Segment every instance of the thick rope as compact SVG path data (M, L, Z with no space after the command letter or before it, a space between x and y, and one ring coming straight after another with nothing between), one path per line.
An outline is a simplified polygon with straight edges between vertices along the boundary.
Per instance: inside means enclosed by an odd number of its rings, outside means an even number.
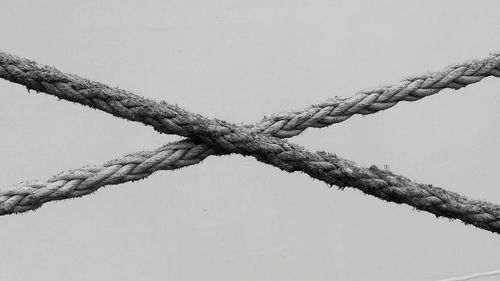
M387 109L402 101L415 101L434 94L444 89L458 89L480 81L484 78L490 76L500 77L500 54L495 53L483 59L474 60L449 66L441 71L408 77L393 85L383 86L358 92L355 96L344 98L334 98L299 111L283 112L264 119L256 125L247 125L246 127L257 133L263 133L282 138L296 136L309 127L323 127L346 120L356 114L368 115ZM0 78L24 85L28 88L54 95L58 97L90 106L123 118L126 112L122 109L140 107L129 97L135 97L147 103L152 101L137 97L129 92L120 89L108 87L102 84L84 79L74 75L62 73L54 68L40 65L35 62L0 52ZM118 101L110 104L102 101L111 94ZM153 123L161 121L148 120ZM143 122L143 120L133 120Z
M112 88L71 75L63 74L52 68L39 66L32 62L6 55L6 59L0 60L3 69L0 73L3 77L38 91L44 91L62 98L74 101L104 110L118 116L152 125L159 131L198 138L227 153L238 153L255 156L260 161L271 164L288 171L303 171L316 178L341 187L352 186L383 199L399 203L405 203L440 216L446 216L450 218L458 218L463 221L494 232L500 232L500 208L489 203L471 200L457 194L427 185L417 184L403 177L372 167L368 169L360 167L353 163L326 153L311 153L298 146L292 145L278 139L266 137L228 123L216 120L210 120L165 103L159 104L136 96L122 90ZM18 194L14 195L12 190L7 190L1 196L7 203L6 213L27 210L30 204L35 207L46 201L35 196L28 195L24 197ZM78 181L93 185L103 181L103 174L99 174L101 179L87 180L57 178L53 181L49 190L58 196L65 196L78 186ZM127 174L129 170L136 170L130 162L122 166L103 169L108 179L105 184L117 182L118 176L108 176L116 173L120 175ZM480 70L488 68L489 63L469 65L480 65L473 74L478 77L477 73L488 73ZM161 149L152 158L159 159L169 156L169 152ZM30 187L36 191L41 186L34 184ZM498 74L498 71L489 71L490 75ZM189 164L199 160L187 159ZM297 119L290 119L293 123L298 124ZM16 210L16 206L26 206ZM131 176L131 180L140 178ZM498 57L491 56L498 61Z
M23 183L0 190L0 215L22 212L38 208L45 202L82 196L91 193L103 186L142 179L159 170L171 170L191 165L198 163L208 156L216 152L203 142L193 147L190 140L170 144L156 150L131 154L119 159L113 160L101 166L89 167L63 172L44 182L33 181ZM333 179L325 179L321 173L317 178L332 184L339 178L347 183L340 182L338 186L345 187L349 185L357 188L366 193L391 202L404 203L440 216L451 218L458 218L462 221L493 232L499 232L500 224L498 219L500 210L500 206L477 200L471 200L456 193L444 190L434 186L416 183L402 176L395 175L386 170L381 170L374 166L368 169L359 167L349 161L337 158L329 154L325 154L326 161L317 165L331 173L336 172L328 166L337 163L345 169L337 172L352 173L344 175L332 175Z

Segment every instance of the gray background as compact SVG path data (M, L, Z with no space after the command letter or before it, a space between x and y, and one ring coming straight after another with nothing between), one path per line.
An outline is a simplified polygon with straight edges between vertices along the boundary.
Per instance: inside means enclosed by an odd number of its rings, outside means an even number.
M36 212L0 217L0 280L404 280L433 280L500 268L499 236L455 221L451 222L401 205L391 204L350 189L340 191L300 173L289 174L248 157L211 157L201 164L177 171L159 172L143 181L104 188L95 194L78 199L46 204ZM363 89L396 82L406 76L441 69L446 65L484 56L499 49L500 1L262 1L93 1L2 1L0 11L1 50L21 56L155 99L164 99L198 113L235 122L253 123L274 112L300 108L337 96L350 96ZM326 129L312 129L291 140L312 150L326 150L365 165L389 165L394 172L476 198L500 203L498 184L498 132L500 79L490 78L459 91L448 90L419 102L401 104L382 113L363 117L358 116ZM89 164L98 164L134 151L153 149L180 137L156 134L151 128L41 94L28 93L24 87L0 80L0 171L0 187L31 179L43 180L59 172Z

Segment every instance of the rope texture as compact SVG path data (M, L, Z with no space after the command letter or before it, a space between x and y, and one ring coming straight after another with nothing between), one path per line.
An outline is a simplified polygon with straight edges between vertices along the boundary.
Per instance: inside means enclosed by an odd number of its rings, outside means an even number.
M0 191L0 211L5 214L33 209L48 201L79 196L92 192L101 186L142 178L159 169L173 169L199 162L210 154L235 153L254 156L259 160L287 171L302 171L316 178L341 188L351 186L388 201L407 204L440 216L455 218L493 232L500 232L500 207L486 202L468 199L455 193L428 185L418 184L407 179L379 169L373 166L368 169L360 167L354 163L324 152L312 153L300 147L275 138L263 136L269 134L280 137L297 135L308 127L321 127L345 120L354 114L370 114L391 107L401 100L413 101L435 93L444 88L459 88L478 81L487 76L499 76L499 55L493 55L486 59L449 67L446 71L409 78L393 86L362 92L349 99L335 99L302 111L279 114L264 120L254 127L239 127L223 121L207 119L166 103L157 103L137 96L120 89L116 89L69 74L64 74L52 68L2 53L0 57L0 77L24 85L30 89L44 92L105 111L117 116L151 125L160 132L180 134L194 139L167 145L153 152L140 152L108 163L101 167L85 168L63 173L46 182L29 182Z

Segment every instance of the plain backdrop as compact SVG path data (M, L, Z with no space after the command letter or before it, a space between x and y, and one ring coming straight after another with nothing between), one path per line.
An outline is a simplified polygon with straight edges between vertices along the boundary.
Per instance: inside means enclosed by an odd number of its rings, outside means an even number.
M175 171L160 171L143 181L106 187L84 198L48 203L35 212L0 217L0 280L10 280L349 280L434 280L500 268L500 236L412 209L367 196L354 189L338 190L300 173L289 174L245 156L209 157L201 164ZM25 1L3 0L0 7L0 50L46 64L156 100L165 100L201 114L238 123L253 123L272 113L302 108L335 96L350 96L363 89L394 83L407 76L443 69L447 65L485 56L500 49L500 1L96 1ZM364 117L357 116L328 128L310 130L290 140L313 150L326 150L363 165L389 166L393 171L421 182L435 185L475 198L500 203L500 193L498 184L500 79L488 78L479 83L457 91L447 90L418 102L400 104L384 112ZM43 94L28 93L25 87L1 80L0 85L0 188L32 179L44 180L59 172L89 164L99 164L132 152L153 149L180 137L159 134L151 128Z

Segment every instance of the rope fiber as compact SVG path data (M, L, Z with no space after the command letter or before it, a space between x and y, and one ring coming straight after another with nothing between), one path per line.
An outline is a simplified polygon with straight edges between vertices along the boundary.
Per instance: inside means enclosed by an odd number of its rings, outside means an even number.
M302 171L315 178L340 188L353 187L384 200L397 203L403 203L433 214L459 220L492 232L500 233L500 206L477 200L472 200L453 192L429 185L416 183L406 178L375 167L366 168L326 152L312 152L281 139L297 135L309 127L323 127L346 120L355 114L370 114L387 109L402 101L415 101L447 88L456 89L475 83L488 76L500 77L500 55L494 54L485 59L472 61L448 67L444 71L409 77L394 85L363 91L349 98L335 98L302 110L276 114L254 125L237 126L217 119L211 120L164 102L158 102L143 98L121 89L114 88L73 75L63 73L54 68L40 65L31 61L0 52L0 77L25 86L38 92L42 92L101 110L119 117L149 125L160 132L180 135L190 138L185 140L168 144L154 151L139 152L108 162L101 166L86 167L61 173L45 182L35 181L25 182L0 190L0 215L22 212L38 208L45 202L80 196L91 193L103 186L141 179L158 170L170 170L198 163L210 155L219 155L235 153L254 157L258 160L289 172Z

